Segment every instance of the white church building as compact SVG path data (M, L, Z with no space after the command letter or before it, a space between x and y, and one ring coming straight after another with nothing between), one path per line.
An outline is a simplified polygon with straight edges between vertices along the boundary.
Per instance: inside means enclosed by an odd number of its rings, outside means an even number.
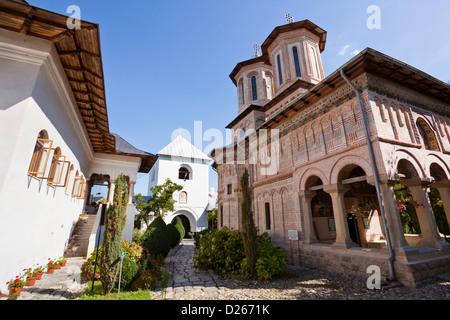
M178 216L183 223L187 234L190 232L198 232L204 229L208 228L207 213L216 207L216 202L217 194L213 189L209 189L209 164L211 160L207 155L193 145L180 134L169 144L159 152L157 153L158 159L152 168L149 173L149 198L151 194L150 188L155 186L164 184L167 178L183 187L181 191L174 193L174 199L176 200L174 212L167 214L165 218L165 223L170 223L174 217Z

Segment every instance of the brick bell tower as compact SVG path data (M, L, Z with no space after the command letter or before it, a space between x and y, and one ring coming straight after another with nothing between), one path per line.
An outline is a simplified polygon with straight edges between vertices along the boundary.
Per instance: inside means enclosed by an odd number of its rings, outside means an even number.
M229 76L237 88L238 116L226 128L234 130L233 141L242 137L250 129L257 129L280 100L286 99L296 94L305 92L325 78L322 63L321 54L325 48L327 32L308 20L294 22L289 13L286 17L288 23L275 28L260 47L255 45L255 52L254 58L238 63ZM258 53L261 48L262 56Z

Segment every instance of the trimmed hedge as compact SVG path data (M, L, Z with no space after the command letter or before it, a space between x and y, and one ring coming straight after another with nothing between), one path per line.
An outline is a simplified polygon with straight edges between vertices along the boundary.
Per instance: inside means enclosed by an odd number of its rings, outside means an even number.
M149 227L145 232L143 238L144 238L143 242L143 246L149 254L156 256L162 254L165 258L169 252L171 248L170 241L165 233L165 229L159 228Z

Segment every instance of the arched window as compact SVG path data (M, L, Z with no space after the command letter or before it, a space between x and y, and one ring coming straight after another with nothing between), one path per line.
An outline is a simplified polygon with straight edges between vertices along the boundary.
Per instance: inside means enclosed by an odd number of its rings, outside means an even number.
M281 60L280 55L277 55L277 64L279 80L279 84L282 85L283 83L282 71L281 66Z
M439 151L438 143L435 134L431 128L426 122L423 118L419 118L416 123L419 133L423 141L424 145L427 150L438 151Z
M295 68L296 74L297 77L301 77L301 73L299 59L298 50L296 46L295 45L292 49L293 51L293 55Z
M189 169L185 167L181 167L179 170L179 179L184 180L190 180L190 173Z
M187 203L187 192L183 191L180 194L180 203L183 204Z
M252 76L251 79L252 93L252 97L253 101L258 100L257 89L256 76Z
M243 80L241 80L239 84L239 88L240 98L241 105L244 105L245 103L244 86Z
M43 178L46 172L47 165L52 147L53 141L48 139L48 136L45 130L40 132L36 141L35 148L33 154L28 171L30 175L40 178Z
M70 194L69 191L69 187L72 174L73 169L74 171L74 167L75 166L71 165L67 174L66 180L65 182L66 186L65 188L65 192L68 196Z
M265 205L265 218L266 226L266 230L270 230L271 228L270 210L270 204L266 202Z

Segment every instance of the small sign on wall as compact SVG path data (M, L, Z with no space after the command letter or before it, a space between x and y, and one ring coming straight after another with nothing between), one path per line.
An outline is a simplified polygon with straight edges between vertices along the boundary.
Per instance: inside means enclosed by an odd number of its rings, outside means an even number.
M298 231L296 230L289 230L288 232L289 240L298 240Z

